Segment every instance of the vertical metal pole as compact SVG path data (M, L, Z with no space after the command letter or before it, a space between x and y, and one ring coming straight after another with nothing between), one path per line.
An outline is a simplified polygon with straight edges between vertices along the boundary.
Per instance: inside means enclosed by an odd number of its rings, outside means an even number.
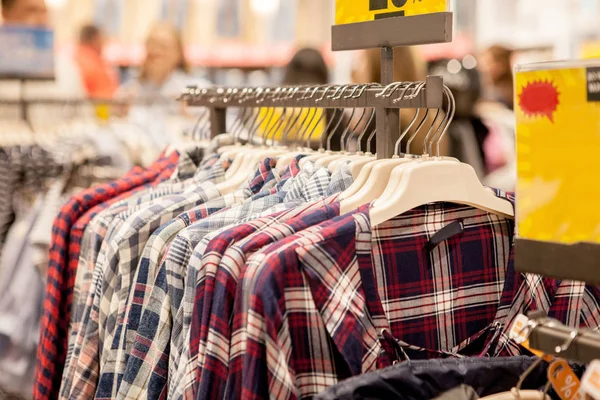
M26 79L20 79L20 95L19 99L20 107L20 112L22 121L30 128L31 132L33 132L33 126L30 119L29 112L29 107L28 100L26 97Z
M226 125L226 120L227 108L211 108L210 111L211 136L211 139L221 134L226 133L227 126Z
M377 132L376 136L377 144L377 158L382 159L391 158L394 154L394 146L400 135L400 109L376 108L376 126ZM381 51L381 76L382 84L386 85L394 82L394 52L392 47L384 47Z

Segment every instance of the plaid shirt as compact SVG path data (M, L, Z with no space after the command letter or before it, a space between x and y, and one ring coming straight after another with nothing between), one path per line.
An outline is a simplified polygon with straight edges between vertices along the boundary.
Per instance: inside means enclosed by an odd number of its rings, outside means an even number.
M117 331L121 332L121 336L115 336L112 348L116 348L117 352L111 352L109 356L115 356L115 359L103 359L103 364L117 364L112 374L115 379L113 391L117 391L125 371L127 356L131 351L135 337L144 308L148 305L148 299L154 286L151 284L157 279L156 271L164 251L175 235L193 222L206 217L234 204L239 203L264 189L269 189L276 184L278 180L274 168L277 162L273 159L268 159L262 163L246 186L233 193L218 198L180 215L175 219L162 226L153 233L144 249L139 266L135 272L135 286L129 290L129 298L125 307L125 317L118 319ZM105 382L104 372L99 381Z
M69 348L66 367L64 373L61 388L61 397L68 398L70 393L84 336L82 325L85 319L86 312L92 305L93 294L89 294L92 287L93 274L96 269L96 263L99 258L105 258L111 241L124 223L126 218L131 215L142 206L151 206L156 202L161 200L158 194L168 193L167 188L163 182L163 188L153 193L143 191L136 193L137 199L129 199L115 203L106 210L97 215L86 230L88 238L83 244L89 243L89 247L85 248L81 253L77 273L76 290L79 294L73 308L74 315L71 321ZM203 164L192 182L202 179L219 181L223 179L228 163L218 163L212 160ZM174 191L181 191L181 184L172 185ZM121 218L116 218L118 214Z
M69 367L69 375L63 381L62 396L69 398L84 396L92 396L96 391L100 354L110 351L116 323L114 316L122 314L126 298L128 294L127 290L131 281L132 273L138 265L140 254L150 234L157 228L178 215L187 208L201 204L219 195L213 182L205 182L190 193L168 196L150 206L136 206L132 215L130 213L120 214L113 222L102 246L94 272L93 280L86 301L83 317L86 325L79 330L72 356L73 362ZM213 178L218 182L223 179L224 173L221 164L215 164ZM103 392L98 394L99 398L104 396ZM99 348L99 340L103 347Z
M234 319L241 328L233 333L229 379L226 395L232 398L304 398L316 395L339 380L390 365L394 360L393 349L379 334L384 329L404 342L424 351L420 356L439 357L442 352L480 354L482 350L467 347L477 339L486 338L491 332L500 303L511 255L514 221L471 208L447 204L436 204L418 207L371 230L367 205L334 221L301 233L292 244L276 244L253 257L238 288L242 310ZM428 246L432 236L451 223L459 223L463 231L434 246Z
M34 399L56 398L59 392L67 348L68 331L76 264L78 260L78 253L81 237L70 237L70 230L74 223L89 209L121 193L154 180L163 171L168 168L174 169L179 156L176 152L169 157L162 157L147 170L141 173L131 174L124 178L109 184L99 185L84 191L73 197L63 206L54 222L47 277L43 314L40 326L40 339L38 350L33 395Z
M588 285L582 282L563 280L557 280L533 274L519 274L510 287L510 291L506 297L506 322L503 327L498 343L492 354L501 357L523 354L523 348L514 341L509 338L509 331L514 321L519 314L526 314L530 311L537 310L544 310L549 317L558 320L565 325L572 328L583 328L596 330L600 328L600 287ZM511 302L507 299L512 295Z
M140 346L137 353L140 358L160 361L154 363L151 370L149 365L140 366L139 361L129 362L126 378L121 386L119 398L125 398L148 395L148 387L152 388L154 393L158 392L167 384L167 358L168 362L168 378L177 377L181 364L186 362L186 355L182 353L187 344L184 340L187 334L184 321L188 319L183 317L182 297L186 277L191 282L196 280L186 276L186 271L194 271L192 263L184 268L193 248L188 241L183 247L177 246L177 239L181 240L181 233L171 247L161 268L165 277L154 286L152 301L148 303L162 306L162 310L146 310L148 322L161 315L160 332L156 332L156 327L146 321L146 336L136 338L135 345L146 343L152 347ZM235 211L224 211L190 228L194 230L194 244L200 240L204 242L233 223L238 223L244 215L250 220L258 216L267 215L289 207L281 203L284 198L293 199L288 193L292 192L299 196L303 196L298 202L309 201L311 195L322 198L331 184L329 173L324 169L317 171L313 170L311 179L301 178L302 172L289 184L283 181L277 186L280 190L276 196L253 196L256 200L241 207L241 211L223 218L223 216ZM203 233L199 229L203 225L213 228L218 228L220 224L224 226L213 232L207 230ZM348 175L341 174L340 180L347 179ZM174 315L172 330L171 321L168 315ZM149 385L147 380L150 373L153 373ZM299 184L303 189L293 192ZM169 388L173 389L174 385L170 383ZM279 204L269 208L270 204ZM169 260L173 255L176 260ZM133 385L127 380L134 380ZM294 171L293 176L299 171ZM141 327L137 332L142 332ZM171 392L169 398L173 397Z
M204 399L223 398L229 363L229 340L231 336L230 325L234 307L233 303L238 281L247 260L247 256L270 244L310 227L339 216L339 204L336 195L288 210L274 217L266 217L236 227L224 232L211 241L202 260L203 266L208 270L204 284L197 288L195 305L190 332L190 348L198 351L197 362L192 358L191 366L196 367L196 384L190 386L199 388L195 399Z
M172 383L171 391L175 391L173 397L178 398L183 395L186 399L193 398L195 388L196 372L200 338L199 331L190 329L190 323L192 315L197 322L204 318L202 301L205 290L205 276L208 282L213 282L219 286L224 283L219 279L215 281L214 267L220 264L215 260L205 268L205 261L203 257L210 241L217 236L218 232L208 236L196 247L190 267L192 272L198 271L199 275L196 280L189 278L186 287L185 301L175 321L183 321L182 331L186 333L180 366ZM334 174L326 190L327 198L325 202L335 200L333 196L347 189L354 182L350 170L346 164ZM279 237L284 231L290 234L288 225L277 225L266 232L267 237ZM300 210L307 205L302 202L288 203L287 217L292 218L296 209ZM250 222L254 225L261 222L249 220L240 222ZM281 214L281 222L285 222L286 214ZM275 214L270 217L277 220L279 214ZM305 215L307 221L314 217ZM253 242L249 241L248 246L252 247ZM214 272L208 273L209 269ZM188 299L192 296L192 300ZM183 312L183 316L179 316Z
M134 349L129 359L125 376L121 384L119 397L132 396L133 392L146 390L146 373L152 372L145 368L141 368L140 360L149 363L153 363L155 353L164 351L165 346L168 346L171 335L171 328L170 319L165 319L170 311L171 296L175 296L177 305L181 300L181 296L176 294L183 291L183 281L185 277L185 262L178 263L178 269L169 270L165 261L168 257L164 256L154 285L150 286L152 290L149 300L145 302L142 326L145 320L146 327L141 326L137 328L128 320L128 326L132 324L132 332L139 331L138 338L144 335L144 343L152 342L152 346L136 352ZM237 222L241 216L254 213L270 207L274 204L273 199L266 196L257 196L258 200L219 212L196 225L192 225L189 229L194 229L195 234L204 236L214 229ZM184 258L188 259L194 247L189 247L187 251L188 256L182 255L180 250L181 234L170 245L166 254L170 257L174 255L178 259ZM282 177L283 179L278 186L282 188L284 182L297 175L299 171L298 159L291 164ZM273 169L270 176L262 187L260 193L268 193L279 181ZM156 324L149 323L147 318L152 318L159 315L161 320L160 331L156 330ZM199 221L204 215L195 214L186 219L186 225ZM266 159L262 167L274 168L276 164L275 160ZM255 182L250 184L255 188L248 191L250 194L258 191L259 186ZM177 359L177 348L171 347L171 358ZM132 343L139 345L137 337ZM144 286L138 282L137 288ZM164 311L157 310L162 307ZM153 376L156 380L161 378ZM152 387L157 387L153 382ZM182 336L176 333L176 337ZM137 383L142 382L141 387Z

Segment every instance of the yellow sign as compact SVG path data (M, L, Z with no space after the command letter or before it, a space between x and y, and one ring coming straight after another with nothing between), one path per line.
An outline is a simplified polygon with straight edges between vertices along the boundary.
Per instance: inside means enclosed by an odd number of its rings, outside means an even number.
M448 11L449 5L449 0L336 0L336 24L344 24L369 21L383 18L401 16L409 16Z
M517 155L518 162L517 206L519 237L523 239L564 244L572 244L581 242L600 243L600 208L597 203L600 196L599 174L600 168L600 60L591 62L542 64L534 67L525 66L517 69L516 80Z

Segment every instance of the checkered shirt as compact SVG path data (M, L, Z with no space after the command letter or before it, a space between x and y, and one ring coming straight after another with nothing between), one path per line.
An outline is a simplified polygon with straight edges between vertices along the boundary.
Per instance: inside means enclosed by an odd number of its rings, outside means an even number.
M114 391L118 391L126 366L128 355L131 351L135 337L144 308L153 304L148 304L148 299L154 287L153 282L157 279L156 274L160 260L168 245L177 233L188 226L193 222L207 217L244 200L264 189L268 190L278 182L278 178L274 169L276 163L274 159L267 159L257 170L246 186L233 193L218 198L180 215L159 228L153 233L144 249L140 263L135 272L135 286L130 289L129 298L125 307L125 317L119 319L123 324L118 323L117 330L121 332L121 336L114 339L113 346L118 351L110 353L117 358L104 360L102 362L109 365L117 363L112 376L116 379ZM107 381L101 376L100 381Z
M155 327L147 325L149 336L136 338L135 344L143 342L152 346L151 353L161 353L160 357L155 355L154 360L166 361L166 357L169 356L169 377L176 376L181 361L186 359L182 351L187 342L184 342L185 334L182 304L181 288L185 286L186 270L193 269L191 265L186 268L182 268L189 259L192 246L176 246L177 238L171 246L171 250L166 254L179 259L173 264L169 264L169 257L165 257L164 264L166 279L154 286L154 291L159 297L153 297L152 304L162 305L163 311L149 311L152 320L152 313L163 316L171 314L175 316L172 329L170 329L171 320L167 318L161 325L161 339L156 337ZM239 217L249 214L248 221L258 216L266 215L291 206L281 204L268 208L270 202L276 199L275 203L280 203L295 187L283 182L277 186L280 190L277 196L266 197L254 196L257 200L241 207L242 213L234 216L221 228L212 232L207 231L199 235L198 225L193 226L196 236L195 241L215 235L233 223L240 222ZM122 385L119 398L123 398L147 395L148 386L156 390L166 385L167 373L165 365L156 365L152 372L152 382L147 386L146 381L149 372L141 368L142 374L136 360L133 370L128 367L127 377ZM313 168L311 180L301 179L302 173L293 180L295 184L305 188L301 190L296 190L297 195L306 197L311 196L323 197L325 192L331 185L329 174L324 168L317 173ZM140 344L139 354L147 360L148 356L148 348ZM209 219L216 221L231 210L220 213ZM171 336L170 353L165 351L165 346ZM132 379L140 383L129 384L126 379ZM343 180L346 176L341 174L339 179ZM299 202L311 200L295 199ZM200 222L200 226L209 220ZM206 225L215 228L215 225ZM168 386L173 389L173 384ZM338 181L333 185L339 185Z
M146 189L145 193L136 193L137 200L130 199L115 203L95 217L87 231L89 235L84 243L90 243L90 253L82 251L80 255L80 262L77 272L76 290L79 294L73 306L74 314L71 321L69 345L66 367L64 371L61 388L61 397L68 399L78 361L77 356L80 352L84 336L82 325L86 317L86 309L92 307L90 291L94 271L100 271L96 267L96 263L99 258L105 258L111 241L125 222L126 218L144 206L151 206L162 200L157 191L152 194L148 194ZM230 163L208 162L202 166L191 183L203 176L208 181L221 182L224 178L225 170ZM172 190L180 190L181 184L177 183L171 186L176 187ZM169 192L163 184L160 194Z
M63 369L67 351L68 327L69 323L76 264L78 260L80 237L70 237L70 229L87 210L126 191L154 180L163 171L169 168L174 169L179 156L176 152L167 157L162 157L144 172L131 174L124 178L109 184L99 185L84 191L73 197L63 206L54 222L47 274L47 279L42 319L40 325L40 339L38 351L33 394L34 399L56 398L59 393Z
M198 363L199 331L195 331L195 340L192 340L191 335L190 323L192 316L198 321L203 318L202 307L200 302L203 297L204 289L204 276L205 270L202 259L210 242L219 232L212 234L205 238L198 245L195 250L190 267L190 277L187 281L183 303L174 322L182 321L183 325L182 331L186 334L180 365L171 386L170 391L175 390L174 395L169 397L179 398L182 396L193 399L196 379L196 371ZM343 165L333 176L326 190L327 197L332 200L331 196L338 194L351 186L354 181L347 165ZM288 204L288 211L304 205L300 202L293 202ZM273 235L275 237L279 234L275 226L275 231L267 236ZM192 280L192 275L197 275L196 271L200 273L200 277ZM248 222L255 223L250 219L239 223ZM283 233L287 227L281 227ZM222 284L219 279L216 284ZM219 265L216 261L213 265ZM271 216L275 218L277 214Z
M75 344L72 357L76 365L72 380L63 380L62 395L68 398L83 396L88 397L96 393L96 386L102 390L103 384L98 385L99 355L112 351L112 340L117 322L115 316L122 315L133 273L139 262L139 258L148 238L157 228L175 217L185 210L203 203L220 195L213 182L205 182L193 191L184 195L171 195L148 207L138 206L133 214L120 214L113 222L111 228L114 235L107 234L107 240L103 243L94 272L92 283L88 294L83 319L86 325L81 329ZM111 396L99 390L96 397L103 398Z
M230 322L233 315L233 303L239 278L249 255L270 244L310 227L339 216L338 194L321 200L288 210L274 217L266 217L231 229L221 234L211 241L202 260L203 266L207 270L204 285L198 286L190 333L190 348L197 349L197 360L192 359L192 366L196 366L196 384L191 386L199 388L195 399L223 398L229 365L229 354ZM204 309L198 311L199 306Z
M509 356L522 354L525 350L513 340L509 339L509 330L517 316L536 310L544 310L549 317L557 320L570 328L600 329L600 287L589 285L583 282L564 280L558 280L532 274L519 274L511 286L513 296L512 301L506 301L510 306L506 314L506 322L503 326L498 345L492 354L496 356Z
M240 285L242 312L235 315L234 320L242 320L241 329L233 333L228 387L225 394L229 398L305 398L314 396L342 379L389 365L394 361L392 348L379 334L385 329L402 341L425 351L417 356L438 357L444 352L480 355L481 346L468 347L478 339L485 339L492 333L511 257L514 221L471 208L443 203L419 207L372 229L366 205L315 232L300 233L295 243L282 247L277 243L253 258L246 270ZM464 232L447 239L433 248L427 248L431 237L449 224L459 222Z
M140 363L140 359L146 363L152 363L152 360L158 360L154 353L165 351L171 337L171 325L169 317L163 322L164 315L168 316L170 312L169 307L174 295L177 306L181 301L181 297L178 293L183 293L183 280L185 276L185 262L181 262L176 270L168 270L164 260L152 289L150 300L145 302L144 313L142 324L146 323L146 327L140 326L138 330L138 335L134 342L134 346L140 346L140 340L152 346L136 352L135 347L132 356L128 360L126 373L120 388L119 398L129 396L140 391L148 391L148 385L145 384L149 371L145 369L146 365ZM189 228L194 230L199 234L199 225L205 226L202 237L221 226L227 226L238 221L240 217L270 208L274 203L273 196L260 197L259 200L221 211ZM299 171L299 166L297 160L291 164L282 177L282 183L297 175ZM167 254L179 258L186 258L180 254L180 249L175 238L169 247ZM148 325L148 318L154 318L155 314L161 317L160 331L157 330L155 325ZM276 185L279 179L272 179L265 184L261 191L269 193L270 189ZM171 345L171 359L178 360L178 351L182 346L176 347ZM175 335L181 342L180 328ZM152 379L161 380L159 376L153 375ZM187 254L191 254L193 247L189 247ZM200 218L196 218L187 222L196 222ZM157 387L158 383L152 383L150 387ZM154 310L161 307L167 311ZM271 167L275 167L274 159ZM277 202L281 201L278 196ZM174 282L168 280L173 278ZM140 335L145 335L141 339Z

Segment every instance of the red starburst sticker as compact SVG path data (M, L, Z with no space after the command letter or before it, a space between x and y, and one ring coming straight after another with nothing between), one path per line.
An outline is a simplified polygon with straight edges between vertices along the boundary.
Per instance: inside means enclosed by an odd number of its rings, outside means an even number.
M544 116L548 118L550 122L554 123L554 114L557 110L559 104L559 93L557 89L551 81L544 81L540 80L527 83L523 88L522 92L519 96L519 105L525 114L531 117Z

